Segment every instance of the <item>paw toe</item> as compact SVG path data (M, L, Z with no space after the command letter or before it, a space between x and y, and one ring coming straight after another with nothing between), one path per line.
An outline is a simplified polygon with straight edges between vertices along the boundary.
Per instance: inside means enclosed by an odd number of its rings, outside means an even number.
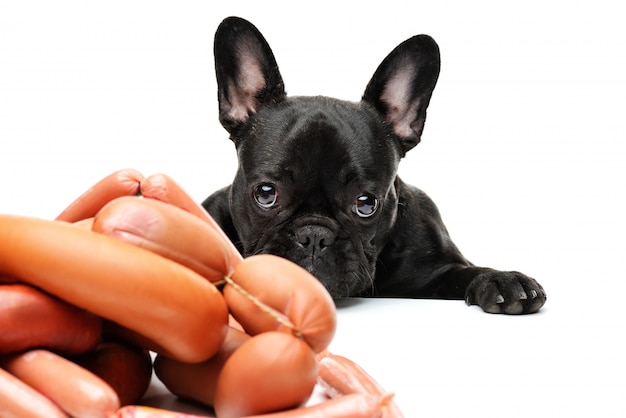
M490 306L482 306L483 311L487 313L498 314L498 313L502 313L502 305L500 304L493 304Z
M514 301L505 307L504 312L508 314L520 314L524 313L524 307L521 301Z

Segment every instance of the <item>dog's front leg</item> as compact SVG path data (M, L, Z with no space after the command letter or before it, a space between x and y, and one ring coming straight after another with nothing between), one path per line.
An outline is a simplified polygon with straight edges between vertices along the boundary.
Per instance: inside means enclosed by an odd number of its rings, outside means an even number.
M376 291L378 295L385 296L452 299L465 300L468 305L479 305L485 312L494 313L519 314L537 312L546 302L546 293L540 284L534 279L516 271L500 271L489 268L475 266L466 259L452 241L433 201L422 191L399 183L399 194L401 198L396 225L391 234L392 238L380 255L377 270Z

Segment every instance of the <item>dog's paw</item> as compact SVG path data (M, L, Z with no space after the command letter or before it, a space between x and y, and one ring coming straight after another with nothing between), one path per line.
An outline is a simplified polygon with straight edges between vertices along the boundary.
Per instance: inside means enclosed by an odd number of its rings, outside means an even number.
M465 300L468 305L478 305L487 313L525 314L537 312L544 304L546 300L546 294L542 286L533 279L521 273L513 271L506 272L502 271L487 271L475 277L467 288Z

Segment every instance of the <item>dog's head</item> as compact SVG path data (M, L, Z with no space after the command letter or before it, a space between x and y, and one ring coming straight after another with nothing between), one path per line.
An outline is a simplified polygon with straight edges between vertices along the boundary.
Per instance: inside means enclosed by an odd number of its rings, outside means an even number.
M397 216L398 199L395 180L399 160L420 141L429 101L439 73L439 53L437 45L430 37L422 35L411 38L398 46L386 57L367 86L361 102L353 103L325 97L287 97L281 75L272 51L262 35L251 23L239 18L227 18L216 32L214 49L221 123L229 133L238 153L239 167L231 188L230 203L231 214L245 254L270 253L284 257L304 267L318 278L335 298L363 294L372 290L377 257L390 235Z

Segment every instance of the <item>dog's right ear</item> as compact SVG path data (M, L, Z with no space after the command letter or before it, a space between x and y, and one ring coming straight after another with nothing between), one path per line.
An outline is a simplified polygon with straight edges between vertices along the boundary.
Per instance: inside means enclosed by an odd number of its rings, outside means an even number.
M426 111L438 78L440 69L440 55L438 46L432 38L426 35L418 35L407 40L396 47L382 62L369 83L363 96L364 101L374 106L385 118L398 138L404 153L416 146L420 141L426 117Z
M235 17L229 17L222 22L216 31L214 45L215 66L218 86L219 118L221 123L230 134L243 124L263 106L280 103L286 96L283 81L274 56L266 40L257 28L249 22L241 18Z

